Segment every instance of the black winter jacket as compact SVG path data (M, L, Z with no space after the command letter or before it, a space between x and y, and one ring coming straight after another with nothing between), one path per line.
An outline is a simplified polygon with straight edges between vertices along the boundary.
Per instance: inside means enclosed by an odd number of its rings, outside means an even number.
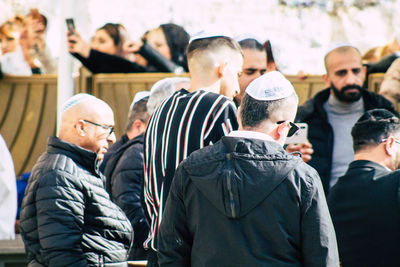
M321 183L316 171L303 162L299 157L287 154L279 144L267 141L226 136L215 144L195 152L179 165L174 177L160 227L158 259L160 266L288 266L339 266L335 235Z
M106 186L107 190L110 194L113 201L115 203L123 210L131 222L134 230L135 236L133 250L130 259L140 259L144 255L143 244L148 235L149 230L149 226L144 215L144 212L141 204L142 186L144 177L143 156L143 148L144 136L143 134L127 141L111 154L113 155L108 158L104 173L107 179Z
M328 122L326 111L324 110L323 105L328 99L330 94L330 88L328 88L315 95L315 97L309 100L298 108L297 115L295 121L298 122L304 122L308 124L308 139L312 145L314 150L311 161L306 162L317 170L321 178L325 193L327 195L329 191L329 184L331 173L332 156L334 139L332 126ZM364 107L365 111L377 108L384 108L397 115L398 115L390 101L383 97L367 90L362 90L362 97L364 101Z
M30 264L36 262L46 266L126 266L127 251L130 247L132 238L132 227L122 210L113 203L105 189L103 176L97 171L96 162L97 154L70 143L62 141L56 137L49 137L47 150L39 159L34 167L26 189L26 195L22 203L21 218L20 226Z

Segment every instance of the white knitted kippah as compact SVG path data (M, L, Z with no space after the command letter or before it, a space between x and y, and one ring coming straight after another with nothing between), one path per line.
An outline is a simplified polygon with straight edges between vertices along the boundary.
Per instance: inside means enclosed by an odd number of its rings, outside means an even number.
M146 97L148 97L150 95L150 91L141 91L136 93L132 102L130 106L130 109L132 109L134 105L134 104L138 102Z
M62 113L63 113L72 107L81 102L88 99L95 99L96 97L92 95L84 93L79 93L81 94L77 94L68 99L63 105L62 108Z
M267 101L283 99L288 97L295 93L294 87L292 85L280 72L276 71L271 71L259 77L251 82L246 89L246 93L251 97L257 100L263 101Z
M222 30L217 30L212 29L208 30L203 30L195 34L190 38L189 43L196 40L209 38L216 37L227 37L232 38L232 35L226 31Z

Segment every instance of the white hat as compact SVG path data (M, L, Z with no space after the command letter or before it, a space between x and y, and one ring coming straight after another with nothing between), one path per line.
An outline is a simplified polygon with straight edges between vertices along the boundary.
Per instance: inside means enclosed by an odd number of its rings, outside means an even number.
M280 72L276 71L271 71L259 77L251 82L246 89L246 93L251 97L257 100L263 101L267 101L283 99L288 97L295 93L294 87L292 85Z
M210 38L215 37L225 37L232 38L232 35L226 31L224 30L218 30L212 29L210 30L203 30L195 34L190 38L189 43L190 43L195 40Z
M150 95L150 91L141 91L136 93L132 102L130 106L130 109L132 109L134 104L138 102L146 97L148 97Z
M62 108L62 113L63 113L75 105L85 100L90 99L95 99L96 97L92 95L84 93L79 93L81 94L77 94L68 99L63 105Z

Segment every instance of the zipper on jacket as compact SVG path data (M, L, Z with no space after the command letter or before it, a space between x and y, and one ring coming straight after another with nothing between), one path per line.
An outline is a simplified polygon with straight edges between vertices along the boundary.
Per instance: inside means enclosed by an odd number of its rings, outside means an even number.
M231 156L230 154L226 154L228 168L227 181L227 185L229 194L230 202L231 216L236 219L235 204L232 190L231 177L232 167L231 160Z

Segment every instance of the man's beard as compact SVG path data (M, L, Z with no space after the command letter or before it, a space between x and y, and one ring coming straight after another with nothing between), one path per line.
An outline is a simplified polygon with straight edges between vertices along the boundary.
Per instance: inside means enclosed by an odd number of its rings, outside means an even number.
M341 101L347 103L351 103L357 101L361 98L362 94L361 95L362 90L365 90L360 86L355 84L346 86L341 89L342 90L337 89L331 82L331 87L336 98ZM357 89L357 92L350 92L352 93L346 92L351 89Z

